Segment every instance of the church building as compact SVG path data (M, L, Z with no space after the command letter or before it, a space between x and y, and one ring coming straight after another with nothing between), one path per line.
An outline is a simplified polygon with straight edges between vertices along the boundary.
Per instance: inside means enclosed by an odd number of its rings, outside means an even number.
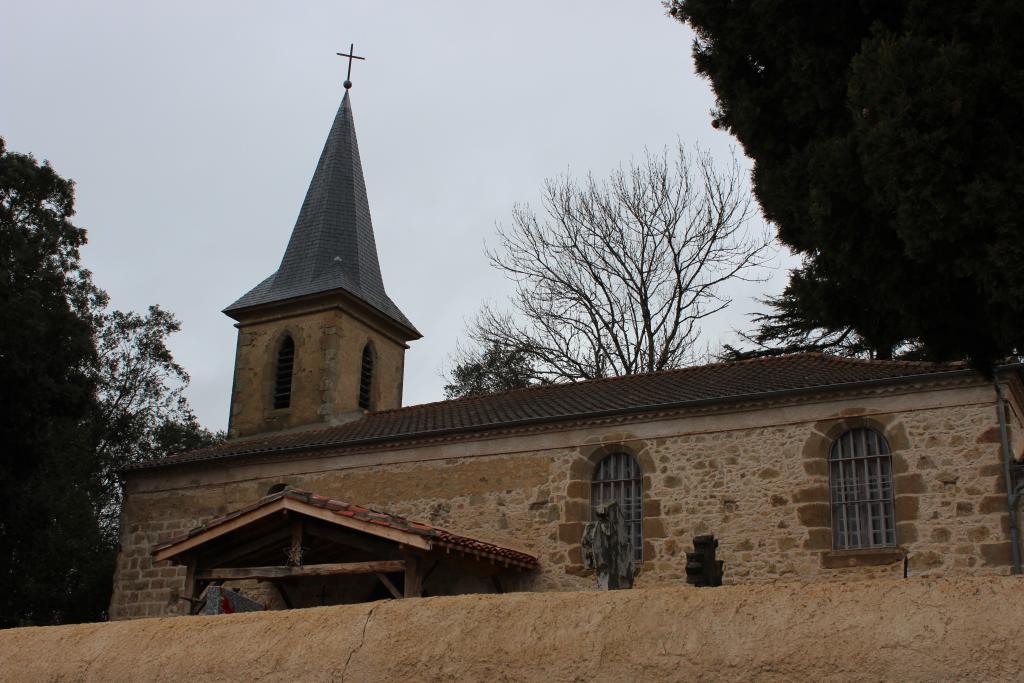
M596 581L583 562L580 537L597 504L615 499L623 512L637 567L636 587L685 585L687 552L695 535L715 534L726 583L843 580L874 576L1009 574L1020 557L1012 493L1024 454L1024 369L1019 365L999 367L994 381L961 364L862 360L807 354L725 363L402 407L405 350L422 335L387 294L381 275L347 86L278 270L225 309L238 331L227 442L133 467L125 472L121 540L109 617L116 619L196 613L205 609L214 588L271 609L474 592L593 590Z

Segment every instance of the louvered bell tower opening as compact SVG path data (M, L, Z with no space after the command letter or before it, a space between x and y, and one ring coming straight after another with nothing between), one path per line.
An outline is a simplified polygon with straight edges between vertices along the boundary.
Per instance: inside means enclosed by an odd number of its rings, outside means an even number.
M293 339L288 335L282 342L277 354L277 358L273 398L273 409L281 409L290 407L291 401L292 383L294 363L295 348Z
M374 361L373 351L368 343L363 349L362 356L358 406L365 410L371 410L371 395L373 379Z

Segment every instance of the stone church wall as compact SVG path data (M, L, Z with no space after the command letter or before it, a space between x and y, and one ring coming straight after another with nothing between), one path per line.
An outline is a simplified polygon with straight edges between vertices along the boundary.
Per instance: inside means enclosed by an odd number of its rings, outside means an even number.
M921 576L1007 574L1009 565L1008 520L995 408L990 388L970 387L767 406L714 414L669 416L646 422L607 424L370 453L324 454L317 458L220 466L202 465L136 473L129 478L111 618L181 614L184 568L150 561L152 545L179 535L213 517L247 505L279 483L394 513L538 555L541 569L506 582L508 590L591 590L594 582L581 565L579 540L589 513L590 478L594 463L607 453L624 450L635 454L644 472L644 560L637 587L684 584L684 556L694 534L713 533L720 539L726 584L800 580L840 580L870 576L903 576ZM892 448L899 552L832 551L827 456L831 440L846 428L869 425L885 434ZM430 595L452 591L452 585L425 585ZM1014 449L1023 450L1016 417Z

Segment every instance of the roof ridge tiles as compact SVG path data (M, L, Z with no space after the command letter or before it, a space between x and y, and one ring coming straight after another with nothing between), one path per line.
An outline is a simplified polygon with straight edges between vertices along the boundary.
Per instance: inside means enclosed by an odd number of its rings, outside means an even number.
M564 387L580 387L597 384L621 382L692 372L712 370L726 366L759 365L790 360L797 358L820 358L826 361L840 361L852 364L899 364L911 366L964 365L963 361L951 362L864 359L840 356L816 351L810 351L735 360L719 361L707 364L665 369L644 373L587 379L573 382L538 384L504 391L492 394L486 394L442 400L370 412L369 415L381 415L398 413L442 405L454 406L476 402L492 402L497 397L505 397L531 392L557 390Z
M161 460L135 466L134 470L229 457L305 451L463 431L480 431L538 421L551 422L600 414L626 413L696 402L730 401L782 391L804 391L869 382L890 381L947 372L968 370L964 363L933 363L925 361L884 361L846 358L819 353L803 353L710 364L644 374L518 389L502 393L442 401L368 413L351 422L314 429L233 440L207 448L171 455Z

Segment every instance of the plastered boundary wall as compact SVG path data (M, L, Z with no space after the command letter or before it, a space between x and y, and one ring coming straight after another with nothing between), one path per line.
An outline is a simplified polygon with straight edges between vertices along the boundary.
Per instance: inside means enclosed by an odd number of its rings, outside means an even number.
M202 617L173 617L98 624L0 630L0 679L24 681L570 681L815 680L864 681L1019 680L1024 654L1017 641L1024 620L1024 588L1019 577L963 577L954 579L880 579L840 583L749 585L707 589L680 587L599 593L529 593L413 599L288 611Z

